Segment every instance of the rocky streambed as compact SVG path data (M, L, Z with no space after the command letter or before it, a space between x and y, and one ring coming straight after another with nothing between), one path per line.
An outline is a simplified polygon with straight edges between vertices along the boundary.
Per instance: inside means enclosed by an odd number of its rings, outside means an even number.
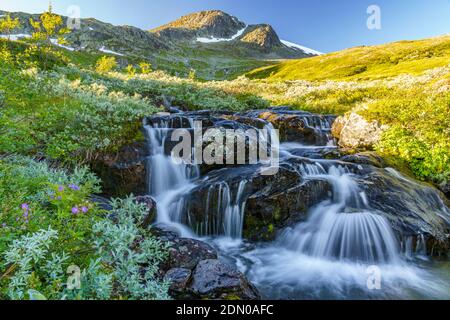
M275 108L244 113L214 112L178 112L160 114L144 120L145 141L123 149L118 155L98 163L99 172L107 172L106 187L114 194L132 192L154 198L156 208L154 212L155 234L170 245L170 258L160 275L172 282L171 293L175 298L248 299L269 298L292 299L449 298L450 277L447 256L449 248L450 220L449 201L440 191L386 166L382 159L370 152L351 153L341 148L331 133L343 131L335 117L316 115L287 108ZM243 133L250 129L278 129L280 138L278 171L272 175L261 175L267 163L233 165L174 163L171 154L174 144L169 137L177 129L195 130L200 122L202 133L212 128L218 132L232 130ZM381 289L374 290L367 284L373 270L380 277ZM247 152L258 142L246 137L243 149Z

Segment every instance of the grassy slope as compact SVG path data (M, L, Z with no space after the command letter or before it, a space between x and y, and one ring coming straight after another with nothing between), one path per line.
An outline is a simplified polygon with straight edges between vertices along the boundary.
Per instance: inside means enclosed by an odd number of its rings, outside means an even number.
M273 66L260 68L248 73L249 77L255 79L284 80L367 80L380 79L405 74L417 75L427 70L448 65L450 61L450 34L438 37L415 41L404 41L370 47L357 47L321 56L306 59L287 61Z

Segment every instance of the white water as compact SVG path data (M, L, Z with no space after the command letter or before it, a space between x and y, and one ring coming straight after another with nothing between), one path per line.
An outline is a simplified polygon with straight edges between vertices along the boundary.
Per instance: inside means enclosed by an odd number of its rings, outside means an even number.
M170 131L166 122L159 127L146 126L147 137L151 150L151 155L148 161L149 175L148 177L149 193L157 202L158 212L157 222L166 224L176 228L183 236L192 237L193 235L192 231L181 223L184 206L184 197L194 186L193 181L200 176L199 167L186 164L177 164L173 161L172 157L165 154L165 144Z
M247 184L247 180L243 180L239 184L235 197L233 197L232 192L229 185L225 182L211 186L208 192L205 209L205 221L200 226L197 234L208 236L211 235L220 236L224 236L230 239L241 239L243 230L245 204L245 188ZM217 205L211 208L211 203L215 203ZM209 221L210 217L213 217L213 221Z
M334 162L322 160L292 164L306 179L326 181L333 187L329 199L311 208L308 220L284 231L274 243L257 245L251 250L242 238L246 200L246 191L249 181L243 180L232 188L228 183L220 182L211 185L205 199L206 204L203 221L196 222L194 229L186 210L189 203L189 194L198 184L206 182L208 178L201 180L198 167L182 164L177 166L163 150L169 131L169 123L162 123L155 128L147 127L148 139L152 149L152 155L149 159L150 174L149 179L150 193L158 203L158 222L171 225L186 237L210 236L209 240L229 259L256 284L266 298L295 299L426 298L450 298L449 282L438 280L447 277L446 270L442 275L418 266L415 258L420 257L426 260L425 239L420 238L414 249L412 237L398 241L388 221L371 207L364 193L359 188L355 176L346 167ZM331 148L326 146L306 146L296 143L284 143L280 152L284 158L302 158L294 155L296 149L305 149ZM381 272L381 290L371 290L368 286L369 272L374 265Z

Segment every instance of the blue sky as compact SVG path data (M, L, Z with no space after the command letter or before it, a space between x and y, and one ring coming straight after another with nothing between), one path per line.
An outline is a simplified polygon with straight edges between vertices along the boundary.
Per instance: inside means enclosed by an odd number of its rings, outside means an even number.
M323 52L329 52L360 45L371 45L406 39L419 39L447 33L450 33L450 0L256 0L130 0L126 1L112 0L53 0L56 13L66 14L69 5L79 5L82 17L92 17L115 24L125 24L132 25L145 29L149 29L171 21L181 16L192 12L209 9L220 9L236 16L246 23L271 23L282 39L301 44ZM33 13L43 12L48 5L48 0L0 0L0 9L11 11L23 11ZM369 30L365 24L368 18L367 7L374 4L381 8L382 30Z

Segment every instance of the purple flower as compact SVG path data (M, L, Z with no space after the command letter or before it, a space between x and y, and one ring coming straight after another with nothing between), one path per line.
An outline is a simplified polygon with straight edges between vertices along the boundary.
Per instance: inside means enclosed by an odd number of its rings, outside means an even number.
M29 205L27 203L23 203L21 206L22 210L27 211L29 210Z
M26 211L23 215L23 216L26 220L29 216L29 213L27 212Z
M61 201L62 199L61 195L60 197L59 195L57 198L58 201Z
M68 185L70 186L68 187L74 191L79 191L80 189L80 187L74 184L70 184L72 185Z
M78 214L79 212L79 211L78 207L73 207L72 210L71 210L74 215Z
M83 213L87 213L89 211L88 207L84 206L81 208L81 210Z
M63 192L64 190L64 186L59 186L58 189L59 192Z
M7 226L6 222L5 224L4 222L2 225L3 228L6 228Z

